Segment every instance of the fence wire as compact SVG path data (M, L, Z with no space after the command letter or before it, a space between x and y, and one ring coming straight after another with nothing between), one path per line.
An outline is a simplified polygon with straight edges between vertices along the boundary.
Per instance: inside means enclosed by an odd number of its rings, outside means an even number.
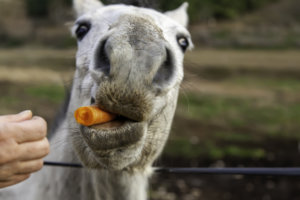
M154 172L161 173L186 174L217 174L238 175L249 175L270 176L300 176L300 168L155 168ZM80 164L72 163L66 163L50 162L46 161L45 160L44 165L60 167L69 167L82 168L84 167Z

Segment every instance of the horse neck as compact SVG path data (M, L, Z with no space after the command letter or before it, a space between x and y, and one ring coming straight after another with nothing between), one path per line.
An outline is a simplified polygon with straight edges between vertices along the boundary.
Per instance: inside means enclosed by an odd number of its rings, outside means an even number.
M85 171L84 179L82 183L82 199L108 200L120 200L118 199L127 200L147 200L147 177L141 174L137 173L133 175L128 174L128 172L119 172L117 173L101 171Z

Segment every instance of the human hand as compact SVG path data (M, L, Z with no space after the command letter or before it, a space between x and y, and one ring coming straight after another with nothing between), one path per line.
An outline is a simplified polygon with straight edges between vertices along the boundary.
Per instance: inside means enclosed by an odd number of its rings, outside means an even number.
M25 111L21 113L16 115L0 116L0 188L7 187L18 183L30 177L30 174L39 170L43 167L43 160L42 158L49 154L50 149L48 141L46 137L47 131L47 125L44 119L37 117L32 117L32 111Z

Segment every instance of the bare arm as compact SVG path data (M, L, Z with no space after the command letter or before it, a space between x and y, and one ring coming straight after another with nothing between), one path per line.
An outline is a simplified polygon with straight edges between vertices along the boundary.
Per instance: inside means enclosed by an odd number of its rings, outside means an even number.
M7 187L18 183L29 178L30 174L39 170L43 167L43 160L42 158L49 154L50 149L49 147L49 143L46 137L47 129L47 124L42 118L38 117L32 117L32 111L26 111L16 115L0 116L0 188Z

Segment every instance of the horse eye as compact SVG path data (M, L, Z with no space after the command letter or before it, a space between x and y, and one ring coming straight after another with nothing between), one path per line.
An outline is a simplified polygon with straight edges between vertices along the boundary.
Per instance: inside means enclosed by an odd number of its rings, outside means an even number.
M179 44L183 50L184 51L186 51L187 47L188 49L189 44L187 39L185 38L179 38L178 41Z
M79 26L76 31L76 35L79 40L83 39L83 38L88 32L90 28L90 26L86 24L83 24L79 25Z

